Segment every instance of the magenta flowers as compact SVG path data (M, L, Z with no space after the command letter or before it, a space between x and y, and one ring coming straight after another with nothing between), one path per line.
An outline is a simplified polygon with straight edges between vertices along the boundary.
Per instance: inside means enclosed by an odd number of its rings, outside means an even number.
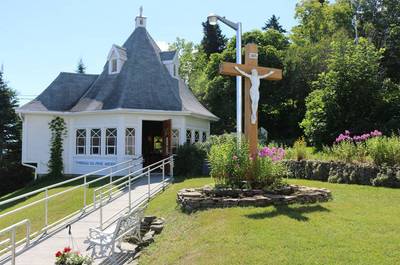
M336 138L335 143L339 143L343 141L353 141L357 143L359 142L363 142L370 138L382 136L382 132L381 132L377 130L372 131L369 133L365 133L361 135L355 135L352 137L351 138L350 133L347 129L344 133L345 134L341 134Z
M285 151L283 148L271 147L263 147L259 152L259 156L262 157L269 157L273 160L271 161L278 161L283 159L285 155Z

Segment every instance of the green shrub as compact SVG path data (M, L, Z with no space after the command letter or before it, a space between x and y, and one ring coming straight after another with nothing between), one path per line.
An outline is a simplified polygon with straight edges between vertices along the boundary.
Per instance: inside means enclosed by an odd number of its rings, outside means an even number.
M357 148L358 146L352 142L348 141L342 141L342 142L335 144L329 149L324 149L335 159L333 160L343 161L347 163L351 163L357 159L358 152Z
M245 181L247 173L249 169L250 163L248 144L244 141L241 145L241 148L238 148L235 137L228 137L223 139L218 143L212 145L208 157L211 166L211 170L210 175L215 180L216 184L229 186L232 187L239 187L243 185L243 181Z
M181 145L183 146L178 147L177 152L175 159L174 165L175 175L182 176L186 177L191 176L201 175L204 161L206 154L198 145L187 144Z
M283 185L282 177L286 175L286 169L285 165L279 162L275 162L269 157L263 157L257 156L254 158L249 157L249 152L248 143L243 141L240 148L237 147L236 139L232 137L224 139L220 142L211 146L210 152L208 157L211 167L211 174L217 185L220 185L233 188L244 188L242 187L270 190Z
M307 158L307 146L305 141L303 137L302 137L295 141L295 142L293 146L293 149L295 157L296 160L299 161Z
M374 163L379 166L386 164L387 165L392 166L396 165L400 165L400 136L395 136L387 137L383 136L381 137L377 137L366 140L366 148L369 155L372 159Z

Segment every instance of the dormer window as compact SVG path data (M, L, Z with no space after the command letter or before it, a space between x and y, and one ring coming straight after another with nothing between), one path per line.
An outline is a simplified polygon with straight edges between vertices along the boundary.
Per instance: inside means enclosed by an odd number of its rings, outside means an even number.
M111 71L112 73L116 73L118 70L117 59L112 59L111 62Z
M120 72L122 68L124 63L127 59L127 56L125 48L115 45L113 45L109 53L108 58L108 70L109 74L116 74Z

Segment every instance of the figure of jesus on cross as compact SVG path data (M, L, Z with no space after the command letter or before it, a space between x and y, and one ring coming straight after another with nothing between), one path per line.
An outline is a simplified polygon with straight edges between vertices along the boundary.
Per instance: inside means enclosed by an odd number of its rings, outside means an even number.
M223 62L220 66L220 73L225 75L236 76L239 74L247 77L245 80L245 94L244 98L245 104L245 114L244 118L245 122L245 135L247 140L249 141L250 153L253 156L257 154L258 136L258 121L257 116L258 104L260 96L259 88L261 79L272 80L282 80L282 70L273 68L261 67L258 66L258 52L256 44L247 44L245 48L245 64L239 64Z

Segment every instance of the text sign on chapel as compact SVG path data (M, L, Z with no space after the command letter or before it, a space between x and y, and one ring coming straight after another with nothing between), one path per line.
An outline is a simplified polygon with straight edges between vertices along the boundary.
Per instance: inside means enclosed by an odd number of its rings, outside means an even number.
M251 155L257 155L258 133L258 121L257 117L258 103L260 96L259 88L261 79L272 80L282 80L282 70L278 69L258 66L258 50L256 44L247 44L245 47L245 64L238 64L225 62L220 65L220 73L225 75L234 76L241 75L245 77L245 95L244 93L245 115L244 119L245 127L245 136L249 142L250 152Z

